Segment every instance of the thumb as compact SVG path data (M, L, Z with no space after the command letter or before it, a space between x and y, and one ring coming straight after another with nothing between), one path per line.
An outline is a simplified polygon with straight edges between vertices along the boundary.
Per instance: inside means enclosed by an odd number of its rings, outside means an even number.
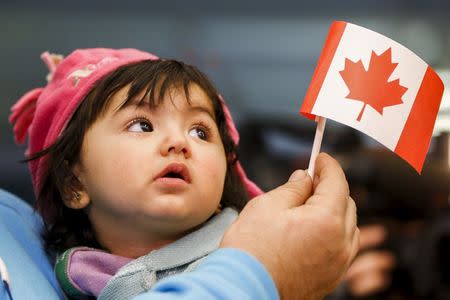
M284 184L265 194L270 198L282 208L291 208L299 206L305 203L307 199L311 196L312 192L312 180L305 170L295 170L292 174L287 182Z

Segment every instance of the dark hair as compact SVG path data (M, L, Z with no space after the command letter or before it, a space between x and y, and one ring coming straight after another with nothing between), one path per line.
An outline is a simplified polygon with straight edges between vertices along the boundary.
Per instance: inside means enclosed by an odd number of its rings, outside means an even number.
M46 248L49 253L57 253L76 246L83 246L103 248L98 242L87 214L82 210L71 209L64 205L63 199L71 198L73 193L81 189L81 185L70 169L78 161L85 133L101 114L105 111L112 96L125 86L130 85L128 96L122 105L125 105L145 90L145 94L139 101L149 101L150 106L155 107L163 100L165 95L172 88L178 88L183 90L189 103L189 85L195 83L207 94L212 103L216 121L227 158L227 168L221 203L222 207L232 207L240 211L245 206L249 197L246 189L240 177L233 166L237 160L237 148L229 134L224 112L219 95L210 80L200 71L194 67L175 60L148 60L128 65L122 66L96 84L85 97L57 141L50 147L31 156L28 160L44 157L48 166L42 185L37 197L36 207L43 217L46 225L43 235Z

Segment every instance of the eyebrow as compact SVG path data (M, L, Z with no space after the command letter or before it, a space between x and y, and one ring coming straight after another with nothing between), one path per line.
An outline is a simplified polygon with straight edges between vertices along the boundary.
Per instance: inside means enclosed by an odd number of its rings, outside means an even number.
M113 109L113 114L116 114L130 107L134 107L138 109L142 109L149 106L149 103L145 101L133 100L131 101L126 102L128 103L121 103L120 105ZM216 121L215 114L207 107L203 105L192 105L188 103L189 107L188 110L191 112L196 112L204 114L207 114L212 120Z
M214 115L209 108L208 108L204 106L199 105L197 106L190 106L189 109L191 111L207 114L212 120L216 121L216 119Z
M118 105L112 110L113 114L116 114L129 107L133 107L140 108L144 106L145 105L149 106L149 103L145 101L141 101L140 99L136 98L135 99L129 100L126 99Z

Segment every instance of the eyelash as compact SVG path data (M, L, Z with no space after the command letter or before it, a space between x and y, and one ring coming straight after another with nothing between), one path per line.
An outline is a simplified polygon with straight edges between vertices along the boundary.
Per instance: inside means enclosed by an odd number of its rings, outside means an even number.
M127 124L126 128L128 129L132 127L134 125L140 122L144 122L149 124L152 129L153 129L153 125L149 119L145 116L137 115Z
M210 140L212 130L211 125L201 121L195 123L194 122L192 129L197 128L203 130L205 132L206 136L205 140L207 141Z
M205 132L206 136L205 140L209 140L211 136L212 129L211 125L203 121L198 121L193 124L192 129L197 128L201 129ZM126 128L128 129L132 127L134 125L140 122L147 122L153 130L153 126L150 120L145 116L137 115L127 124Z

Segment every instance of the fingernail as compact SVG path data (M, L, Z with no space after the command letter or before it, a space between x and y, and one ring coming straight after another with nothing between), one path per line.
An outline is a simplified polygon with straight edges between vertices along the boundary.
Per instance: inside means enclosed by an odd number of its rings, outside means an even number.
M297 170L293 173L292 173L288 181L299 181L303 179L307 176L307 172L303 170Z

